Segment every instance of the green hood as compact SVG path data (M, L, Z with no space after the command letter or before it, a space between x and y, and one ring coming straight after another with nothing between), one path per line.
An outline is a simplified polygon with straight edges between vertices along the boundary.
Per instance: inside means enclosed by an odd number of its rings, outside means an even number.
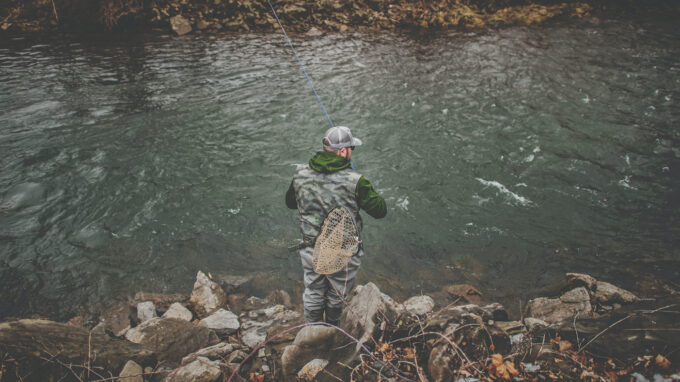
M323 173L330 173L339 171L344 169L350 167L350 163L347 159L333 153L327 152L317 152L317 153L309 162L310 167L315 171Z

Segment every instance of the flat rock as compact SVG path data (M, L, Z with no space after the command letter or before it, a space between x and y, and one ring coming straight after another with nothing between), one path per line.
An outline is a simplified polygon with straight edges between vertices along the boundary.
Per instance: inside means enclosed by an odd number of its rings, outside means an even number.
M195 353L193 353L186 357L182 359L182 364L185 364L193 360L198 357L203 357L208 358L212 360L217 360L225 358L235 350L234 345L226 342L222 342L217 344L201 349Z
M227 300L227 295L219 285L210 279L202 272L198 271L197 276L190 299L190 303L193 307L194 312L200 317L204 317L226 306Z
M200 321L198 325L214 330L219 336L226 336L234 333L241 327L237 316L233 313L224 309L219 309L214 313Z
M284 380L293 380L299 370L310 361L319 357L319 353L327 353L329 348L329 344L332 344L333 338L335 334L335 329L330 327L322 326L305 326L297 334L293 343L285 348L281 358L282 376Z
M203 326L196 326L186 321L175 318L153 318L126 332L126 338L131 342L140 344L159 353L159 358L175 362L179 362L182 358L188 354L213 343L217 343L218 339L214 332L208 328Z
M611 305L616 303L627 304L640 300L637 296L630 292L606 282L596 281L595 288L594 297L597 302L604 305Z
M119 381L130 382L145 382L142 375L144 371L141 366L134 361L130 360L124 365L123 369L119 375Z
M181 319L187 321L191 321L193 318L193 313L180 303L173 303L167 310L163 315L164 318L176 318Z
M527 317L525 318L524 319L524 324L529 332L534 333L541 330L548 328L549 324L546 322L540 319L531 317Z
M426 295L419 296L415 296L410 298L403 303L405 309L411 313L415 315L420 316L428 314L432 312L435 306L434 300L430 297Z
M177 15L170 18L170 25L174 32L179 36L187 34L191 32L192 28L190 23L187 19L180 15Z

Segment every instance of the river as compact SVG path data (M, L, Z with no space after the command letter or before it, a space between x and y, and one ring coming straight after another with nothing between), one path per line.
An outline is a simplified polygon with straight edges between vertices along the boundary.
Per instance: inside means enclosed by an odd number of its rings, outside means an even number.
M392 33L329 34L317 37L291 37L335 125L347 125L365 144L354 151L354 164L386 199L390 211L384 220L365 217L364 241L366 250L358 282L374 281L384 290L401 297L440 289L444 284L469 283L482 290L486 298L515 307L552 289L568 271L585 272L643 294L639 280L655 278L679 287L680 273L680 30L675 21L614 19L418 37ZM198 269L217 275L253 275L252 294L280 287L293 293L301 275L299 256L286 248L298 240L297 212L285 208L284 196L296 165L310 160L329 124L281 34L227 34L210 36L129 35L7 38L0 46L0 317L37 314L63 319L82 310L97 310L110 299L125 299L140 291L189 293Z

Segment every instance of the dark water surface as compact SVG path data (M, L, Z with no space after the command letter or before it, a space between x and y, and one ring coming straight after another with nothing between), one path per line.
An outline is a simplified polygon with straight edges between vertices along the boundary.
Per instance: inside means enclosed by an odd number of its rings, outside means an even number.
M294 36L297 48L335 124L348 125L366 144L355 151L354 163L388 200L389 216L377 222L366 215L364 241L367 247L359 282L373 281L386 291L400 295L432 291L451 283L471 283L486 293L486 297L513 305L546 291L568 271L581 271L632 289L642 276L677 284L680 279L680 33L676 22L616 20L472 33L454 33L424 39L392 34L329 35L313 38ZM285 249L299 238L296 212L285 209L284 196L296 164L305 163L317 148L327 122L281 35L242 35L171 37L146 36L110 38L85 37L2 40L0 52L0 316L37 313L62 318L89 304L95 310L106 297L125 298L139 291L189 292L198 269L217 274L256 274L255 289L283 287L291 291L302 276L298 256Z

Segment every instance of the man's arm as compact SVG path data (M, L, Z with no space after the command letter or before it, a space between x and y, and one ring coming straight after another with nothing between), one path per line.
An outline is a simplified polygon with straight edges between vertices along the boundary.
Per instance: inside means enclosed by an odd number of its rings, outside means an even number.
M374 190L372 185L363 175L358 182L355 194L359 202L359 207L371 216L377 219L385 217L387 213L386 204L383 198Z
M289 209L297 209L297 203L295 195L295 191L293 186L293 182L291 180L291 183L288 190L287 190L285 199L286 205Z

